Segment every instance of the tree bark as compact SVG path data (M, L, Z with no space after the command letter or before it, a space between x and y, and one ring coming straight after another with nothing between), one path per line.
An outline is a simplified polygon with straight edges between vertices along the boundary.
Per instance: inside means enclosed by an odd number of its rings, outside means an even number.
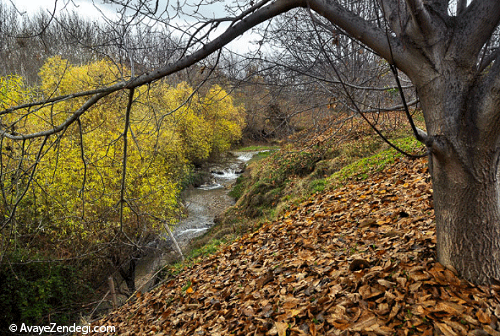
M499 188L496 176L496 167L491 167L491 171L485 169L483 178L479 179L465 169L463 163L454 155L444 160L438 156L431 155L434 196L434 202L437 230L437 258L445 266L450 265L454 267L462 277L472 282L484 284L500 279L500 221ZM479 160L490 161L490 158L482 158L478 156Z
M485 88L467 73L456 69L442 72L442 76L427 86L420 87L423 106L429 133L434 142L429 145L429 164L433 183L437 238L437 257L439 262L446 266L453 266L463 278L477 284L490 284L500 280L500 188L498 178L498 166L500 155L500 149L498 137L498 123L484 118L496 106L482 103L485 99Z
M122 277L126 283L130 294L131 296L135 291L136 290L135 283L135 277L136 261L133 257L127 265L129 267L126 267L123 265L119 267L119 272Z

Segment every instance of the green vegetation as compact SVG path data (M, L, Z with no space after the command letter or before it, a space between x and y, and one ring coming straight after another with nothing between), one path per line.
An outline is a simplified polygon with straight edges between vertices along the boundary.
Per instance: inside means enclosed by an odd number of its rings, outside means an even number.
M28 325L36 325L45 320L49 313L52 322L62 325L75 321L75 314L78 310L82 302L91 290L88 282L84 281L81 271L66 263L57 263L46 261L25 264L25 258L29 255L24 251L16 251L17 255L8 255L10 266L0 268L0 279L2 279L2 286L0 286L0 318L6 325L15 322L22 322Z
M0 196L0 214L12 220L0 230L1 260L9 260L0 264L0 282L7 284L0 291L18 284L11 299L7 299L5 292L1 292L0 311L5 312L5 323L30 322L40 324L49 317L51 321L67 319L71 312L61 309L91 294L90 286L99 287L110 273L110 261L117 269L124 268L138 250L134 245L142 246L163 233L165 223L175 223L180 207L178 200L182 188L203 178L193 172L193 167L227 150L241 138L244 125L244 111L222 87L216 85L197 92L184 81L174 85L160 81L133 91L117 92L103 98L76 122L63 130L64 135L16 142L2 138L2 192ZM28 87L19 75L0 79L0 107L4 109L21 104L35 96L44 98L95 89L130 77L130 70L105 60L77 66L58 56L48 59L40 71L40 86ZM28 134L53 128L61 124L84 103L87 96L33 109L22 109L1 117L1 123L15 125L17 133ZM62 263L50 260L72 260L72 270ZM128 108L129 98L134 103ZM80 290L80 296L72 290Z
M366 179L371 172L378 171L393 163L396 157L401 155L382 141L378 136L368 135L361 138L341 143L337 143L333 140L318 146L310 146L302 150L295 150L290 147L284 147L279 152L271 153L268 158L250 165L248 171L238 179L231 193L238 201L236 207L240 216L254 218L265 216L273 218L273 214L278 215L292 203L298 203L303 199L316 192L321 192L326 189L331 189L345 183L348 178ZM407 135L394 140L395 145L408 152L414 153L422 148L421 144Z
M247 232L253 231L269 220L274 220L292 206L298 204L311 195L334 189L353 180L366 179L371 173L379 171L394 163L402 154L391 148L377 136L368 131L351 133L345 142L345 136L339 136L343 140L333 139L314 146L307 145L299 149L286 144L278 151L261 153L266 156L251 162L243 175L238 178L229 194L237 200L236 205L228 209L220 222L201 237L196 239L193 245L197 247L197 251L215 252L221 239L228 242ZM391 132L392 142L407 153L423 153L423 146L405 131L398 127ZM204 252L194 252L195 257L202 257L208 254ZM183 267L181 263L174 266L177 270ZM183 265L189 265L194 261L191 259ZM352 254L357 251L353 247Z
M268 157L272 154L277 151L277 149L273 149L271 150L263 151L258 153L253 156L247 164L249 164L248 165L252 163Z
M264 151L271 151L278 150L279 148L279 146L274 146L256 145L251 145L253 146L249 146L241 148L237 148L234 150L241 152Z
M322 192L325 188L327 185L327 181L324 179L316 179L318 180L313 180L310 184L310 191L311 193Z
M237 179L234 186L233 187L229 193L230 196L237 200L242 196L245 189L245 187L243 183L244 179L244 177L240 175Z
M205 257L210 255L214 253L218 250L219 246L225 244L226 241L222 239L216 239L212 240L207 244L195 249L191 250L189 254L188 259L192 260L196 259L200 257Z
M347 165L328 177L329 189L332 189L345 183L349 179L353 178L358 179L366 179L369 173L383 170L389 165L394 163L396 158L400 157L404 155L394 149L390 148L382 151L371 156L357 160ZM401 149L409 153L422 153L422 144L412 137L404 137L393 141L393 143Z

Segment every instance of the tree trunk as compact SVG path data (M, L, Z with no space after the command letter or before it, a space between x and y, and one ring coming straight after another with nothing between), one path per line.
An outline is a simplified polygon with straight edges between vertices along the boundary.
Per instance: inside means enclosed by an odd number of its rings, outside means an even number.
M498 141L498 126L496 122L484 120L485 110L497 107L481 103L485 92L472 84L468 86L465 78L455 78L453 83L461 83L460 88L448 86L451 80L443 81L441 85L426 92L423 98L427 124L431 121L430 131L434 144L430 146L429 163L433 183L437 238L437 257L439 262L446 266L453 266L464 279L477 284L489 284L500 280L500 191L498 179L498 170L500 147Z
M495 279L500 280L500 220L499 189L496 177L496 167L491 167L491 171L484 171L484 179L477 179L474 175L467 172L458 160L443 161L436 157L432 157L432 172L437 232L437 252L438 260L444 265L452 265L463 278L475 283L490 283Z
M115 254L111 256L111 260L115 269L117 269L122 278L125 282L131 295L135 292L135 277L136 261L138 257L132 257L128 262L122 262L120 256Z
M120 266L119 271L120 274L126 283L129 291L131 295L135 292L136 288L135 287L135 275L136 261L133 257L129 262L127 267L125 269L124 265Z

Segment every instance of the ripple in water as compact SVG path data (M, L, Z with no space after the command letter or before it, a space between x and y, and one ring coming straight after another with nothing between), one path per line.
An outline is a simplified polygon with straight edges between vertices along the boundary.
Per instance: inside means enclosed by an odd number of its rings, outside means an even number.
M181 231L176 234L178 236L180 236L187 233L196 233L194 234L208 230L208 227L205 228L193 229L188 229Z
M204 190L209 191L207 190L212 190L224 188L222 187L224 186L218 183L214 183L212 184L205 184L198 187L197 189Z

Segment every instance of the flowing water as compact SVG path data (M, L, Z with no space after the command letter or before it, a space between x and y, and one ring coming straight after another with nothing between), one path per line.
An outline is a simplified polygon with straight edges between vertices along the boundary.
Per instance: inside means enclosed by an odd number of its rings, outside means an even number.
M197 188L193 188L185 191L183 197L188 213L187 218L181 220L176 226L174 231L174 235L181 246L185 246L191 239L202 234L212 226L214 225L214 218L230 206L234 204L234 200L227 194L238 177L243 172L245 164L258 152L232 152L233 155L219 163L209 166L208 169L211 173L213 179Z
M246 164L253 156L260 152L233 152L224 159L217 163L209 165L206 169L211 173L211 180L202 185L197 188L191 188L182 192L182 198L187 211L187 216L181 220L172 230L175 238L183 251L184 251L192 239L204 234L209 228L213 226L215 217L234 204L234 200L228 194L237 178L243 171ZM153 253L139 260L136 270L136 276L137 288L142 288L141 291L146 291L150 284L147 284L155 270L169 262L180 259L180 255L176 252L170 237L167 236L165 242L154 242L157 253Z

